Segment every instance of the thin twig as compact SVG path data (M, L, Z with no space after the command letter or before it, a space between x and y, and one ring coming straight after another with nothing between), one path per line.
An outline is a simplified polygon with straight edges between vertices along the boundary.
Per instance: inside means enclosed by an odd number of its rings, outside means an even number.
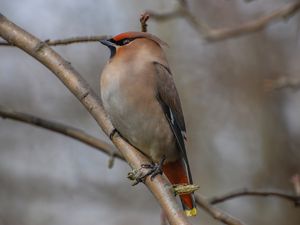
M208 213L214 218L228 225L244 225L244 223L230 215L214 207L210 204L204 198L199 195L195 195L196 203Z
M141 29L142 32L147 32L147 22L149 18L149 14L145 12L146 13L142 13L140 17L140 21Z
M63 39L52 40L48 39L43 42L47 44L50 46L67 45L76 43L93 42L97 42L104 39L108 39L112 37L109 35L102 35L100 36L90 36L74 37ZM14 46L13 44L6 42L0 42L0 46L5 46L10 47Z
M281 77L273 79L266 79L264 82L264 89L267 93L268 92L275 90L278 90L286 88L290 88L294 90L296 90L300 88L300 78L296 77L281 76Z
M280 199L285 199L292 202L297 206L300 204L300 196L289 194L284 193L277 191L266 191L254 190L242 189L244 190L240 190L236 191L226 194L216 197L214 197L209 200L210 204L218 204L231 199L238 197L249 196L268 197L268 196L282 198Z
M64 84L78 99L95 119L106 135L110 135L114 128L104 112L99 98L82 77L71 65L46 44L8 20L7 18L0 14L0 37L12 44L23 50L39 61L55 74ZM177 203L172 191L172 187L165 177L158 175L153 180L148 177L146 178L145 183L152 192L167 215L168 220L171 225L186 225L190 224L185 215ZM150 162L148 158L128 143L118 135L114 135L112 141L118 149L119 149L126 160L133 169L140 168L142 164L149 164Z
M190 11L185 4L180 3L178 7L174 11L160 14L152 11L148 11L149 17L159 21L163 21L172 19L180 17L185 18L190 24L205 40L210 41L218 41L240 36L248 34L262 30L268 26L276 21L282 20L292 16L299 11L300 7L300 1L293 3L289 3L282 7L272 12L271 13L238 26L229 28L210 28L207 24L196 18Z
M108 155L113 155L120 159L124 159L120 153L110 145L76 128L62 124L62 123L55 122L48 120L43 119L32 115L14 111L15 110L10 110L4 107L0 106L0 117L6 120L6 118L22 122L33 125L53 131L67 136L86 144Z

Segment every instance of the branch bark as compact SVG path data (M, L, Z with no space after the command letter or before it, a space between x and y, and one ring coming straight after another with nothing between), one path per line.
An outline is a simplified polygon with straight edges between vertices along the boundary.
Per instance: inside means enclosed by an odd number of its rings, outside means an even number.
M65 60L53 50L48 45L14 24L1 14L0 15L0 36L11 44L23 50L39 61L55 74L64 84L78 99L86 108L97 122L107 136L112 132L113 126L107 117L104 112L99 98L75 69ZM158 175L152 181L148 177L145 182L145 183L156 198L165 212L171 225L186 225L190 224L183 212L177 203L172 191L172 187L165 177ZM112 139L112 141L122 154L128 163L133 168L140 168L142 164L150 163L150 161L141 153L116 134Z
M216 29L212 28L204 22L196 18L190 11L185 4L179 3L179 5L174 11L160 14L152 11L147 11L150 17L158 21L163 21L180 17L185 18L190 24L205 40L210 42L215 41L225 40L229 38L237 37L255 32L262 30L268 26L276 21L282 20L292 16L299 11L300 7L300 2L298 2L286 4L286 5L266 15L243 24L235 27L223 28L218 28Z

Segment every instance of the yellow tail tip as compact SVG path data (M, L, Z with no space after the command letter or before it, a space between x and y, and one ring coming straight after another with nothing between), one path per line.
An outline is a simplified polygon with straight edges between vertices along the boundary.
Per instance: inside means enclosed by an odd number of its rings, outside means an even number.
M185 210L186 216L190 216L188 217L192 216L196 216L197 214L197 209L195 208L189 210Z

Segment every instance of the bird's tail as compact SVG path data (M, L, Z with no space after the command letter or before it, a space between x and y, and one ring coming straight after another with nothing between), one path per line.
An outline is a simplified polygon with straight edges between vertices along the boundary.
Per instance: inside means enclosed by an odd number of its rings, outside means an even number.
M174 162L170 162L163 165L163 171L168 178L172 185L173 184L190 184L188 177L187 170L182 159L180 159ZM198 213L197 212L195 201L194 194L182 194L184 195L180 195L180 197L182 204L184 210L187 216L194 216Z

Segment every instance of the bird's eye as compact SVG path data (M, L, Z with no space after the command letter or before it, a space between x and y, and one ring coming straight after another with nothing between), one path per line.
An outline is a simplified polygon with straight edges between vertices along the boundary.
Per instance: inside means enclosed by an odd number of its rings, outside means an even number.
M129 39L124 39L122 42L123 45L125 45L131 42L130 41Z

